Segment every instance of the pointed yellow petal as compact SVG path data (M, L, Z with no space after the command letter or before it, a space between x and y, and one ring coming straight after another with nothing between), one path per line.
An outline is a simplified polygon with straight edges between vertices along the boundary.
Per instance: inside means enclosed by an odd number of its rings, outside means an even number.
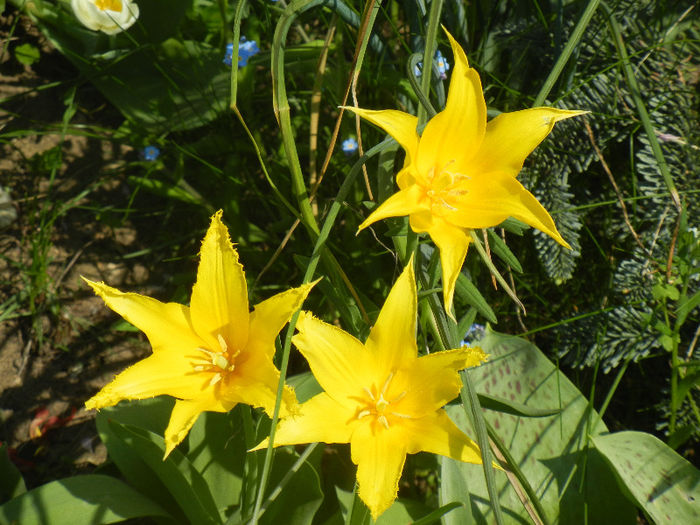
M508 217L513 217L545 233L565 247L571 248L557 231L556 226L550 215L531 193L525 189L519 181L504 172L493 172L483 178L479 178L479 184L473 183L465 203L456 209L445 212L445 219L459 227L474 229L495 226Z
M486 171L504 171L515 177L522 168L525 159L544 139L552 130L556 122L587 113L586 111L571 111L545 107L540 107L507 113L503 113L488 122L484 139L473 163L473 169L474 173Z
M469 66L465 53L446 30L454 55L454 66L445 109L430 120L426 126L420 139L417 161L418 172L423 176L427 176L432 170L455 169L459 171L476 153L483 139L486 126L486 106L478 73Z
M376 364L377 374L381 377L385 377L399 368L405 363L415 359L417 355L416 334L417 312L417 296L413 263L413 255L393 286L382 308L365 344L367 350Z
M246 281L242 266L238 261L238 255L231 243L228 230L221 220L222 211L218 211L212 218L211 224L202 243L196 284L193 288L190 307L193 326L197 332L207 343L209 349L219 349L218 336L222 335L230 348L241 348L246 344L248 333L249 317Z
M285 418L279 422L275 436L275 446L291 445L317 442L330 443L349 443L353 431L359 422L351 411L331 398L325 393L321 393L301 405L298 414ZM266 439L251 450L259 450L267 447L268 440Z
M349 404L354 411L356 403L348 401L348 396L356 396L363 385L371 385L375 379L368 352L360 341L341 329L321 321L315 318L307 312L302 312L296 326L299 332L293 337L292 341L309 363L312 372L322 387L333 399L342 404Z
M191 399L200 396L208 388L211 374L193 372L192 364L192 354L186 355L179 349L173 350L162 350L135 364L119 374L85 404L87 409L97 409L114 405L123 399L142 399L154 397L160 395L168 395L179 398Z
M240 355L236 362L236 367L233 373L225 377L221 382L217 391L220 397L230 403L243 403L262 408L271 416L274 410L280 375L270 358L260 353L249 353ZM283 402L280 409L280 415L285 416L295 411L298 405L295 394L292 388L285 385L282 396Z
M461 227L453 226L442 220L434 220L428 232L431 238L440 251L442 273L443 295L444 304L447 314L452 316L453 297L457 279L462 266L466 257L468 246L470 242L470 238Z
M274 341L282 328L300 307L310 291L317 281L278 294L258 304L250 315L250 327L246 352L258 352L270 358L274 355L275 350Z
M388 429L383 429L373 434L370 423L358 426L351 438L351 454L353 463L358 464L357 477L360 498L370 510L374 521L395 501L398 491L398 485L406 457L406 442L407 436L401 427L393 426Z
M416 453L422 451L443 455L463 462L479 464L483 463L478 445L456 427L443 409L421 418L406 420L404 427L408 438L407 449L409 453Z
M459 349L449 350L432 353L418 358L405 369L403 374L397 376L395 380L397 384L393 385L395 391L406 391L407 395L402 399L396 410L401 413L410 414L414 417L420 417L434 412L457 396L462 386L458 371L470 366L474 366L487 358L481 349L466 347Z
M170 417L169 423L165 431L165 443L166 447L164 460L172 451L186 436L201 412L206 411L227 412L233 408L233 405L223 404L212 396L207 396L193 401L187 401L177 400Z
M370 215L358 228L359 231L380 220L390 217L395 217L408 215L422 211L430 210L427 202L424 198L424 190L419 186L414 184L393 194L376 209Z
M163 303L155 299L135 293L124 293L103 283L98 283L82 278L86 283L91 286L95 293L103 299L107 306L146 334L153 349L156 353L163 349L181 348L186 349L193 349L202 345L202 341L191 329L190 312L188 307L175 303Z
M397 110L368 110L347 106L342 108L351 111L379 127L394 138L403 148L406 152L408 164L412 158L414 159L417 151L419 138L416 130L417 124L417 117L411 115Z

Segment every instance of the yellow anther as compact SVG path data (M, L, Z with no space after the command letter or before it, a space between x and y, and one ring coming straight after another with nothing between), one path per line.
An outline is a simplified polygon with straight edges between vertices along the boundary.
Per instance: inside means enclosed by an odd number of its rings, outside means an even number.
M122 8L122 4L121 0L95 0L95 6L102 11L109 10L117 12L121 12Z

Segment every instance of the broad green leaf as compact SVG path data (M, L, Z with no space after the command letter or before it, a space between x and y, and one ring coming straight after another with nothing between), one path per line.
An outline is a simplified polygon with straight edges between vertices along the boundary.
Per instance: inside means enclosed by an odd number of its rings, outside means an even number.
M297 398L300 403L307 401L319 393L323 392L323 390L316 379L311 372L303 372L305 373L298 374L288 378L287 379L288 384L294 388Z
M104 408L97 413L96 420L97 429L101 439L107 448L109 458L114 462L129 484L141 493L158 503L167 510L180 522L186 521L186 517L178 503L168 489L138 453L119 435L114 432L109 422L115 421L124 424L128 424L158 433L162 433L166 427L174 402L172 398L162 396L156 398L138 401L123 402L113 407Z
M418 520L434 511L434 510L424 504L417 501L405 499L396 499L392 505L374 522L377 525L383 525L408 524ZM369 510L358 497L353 497L353 492L340 489L336 486L336 495L341 508L342 514L345 518L352 505L359 505L360 511L353 514L356 519L355 523L371 523Z
M283 448L276 451L268 485L266 500L263 505L264 511L259 522L262 525L277 525L283 523L287 525L310 525L323 500L323 494L318 474L308 461L303 462L296 471L291 470L298 458L298 454L291 452L291 449ZM279 492L276 488L280 483L291 472L291 477L287 479L285 484ZM264 456L263 452L258 454L261 462Z
M655 523L691 524L700 523L700 471L653 435L635 431L625 431L611 434L594 436L593 443L613 468L621 481L637 503Z
M4 444L0 446L0 503L4 503L10 499L20 495L26 491L26 487L20 472L10 460L8 446Z
M97 523L104 524L120 522L126 519L148 516L170 517L168 513L158 505L124 483L112 477L101 475L82 475L48 483L23 494L0 506L0 523L56 525L91 525Z
M109 425L114 433L138 454L144 462L167 488L173 497L181 507L190 522L204 525L208 524L220 523L219 513L213 498L203 478L182 453L177 448L171 452L167 459L163 460L165 448L163 437L153 433L133 426L123 425L115 421L110 421Z
M460 468L459 462L451 458L441 458L441 480L439 489L441 502L449 502L458 503L459 507L454 509L441 518L444 525L460 525L473 522L473 518L471 510L471 505L466 477L462 475Z
M241 490L245 463L246 449L241 418L238 409L226 414L210 412L205 412L201 414L188 434L189 451L187 457L194 468L203 476L221 514L230 507L238 504Z
M487 363L469 371L478 392L534 408L560 408L560 414L544 417L521 417L501 412L485 411L484 417L508 449L540 499L548 520L552 523L570 524L587 523L635 523L635 510L619 488L614 475L594 448L587 448L587 435L596 435L607 430L602 422L593 427L598 416L589 410L588 402L568 379L534 345L523 339L489 331L478 343L491 356ZM477 523L489 523L493 520L481 466L457 464L470 490L472 509ZM496 472L506 523L530 523L530 518L504 474ZM467 423L462 406L451 406L446 409L456 423L470 435L475 435ZM445 459L442 472L447 472ZM441 489L443 494L453 489ZM451 503L441 498L441 504Z

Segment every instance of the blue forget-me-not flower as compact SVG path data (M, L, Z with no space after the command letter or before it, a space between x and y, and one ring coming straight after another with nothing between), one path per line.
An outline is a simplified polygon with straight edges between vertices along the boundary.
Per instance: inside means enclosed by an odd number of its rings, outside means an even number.
M440 50L437 50L434 59L438 69L440 79L444 80L447 78L446 73L450 68L450 64L441 53ZM420 77L422 73L421 69L422 67L422 62L418 62L418 64L414 66L414 74L416 77Z
M248 41L245 36L241 36L239 44L238 69L247 65L249 58L259 53L260 50L255 40ZM228 66L231 66L233 62L233 44L229 43L226 49L226 54L222 62Z
M150 145L145 147L142 151L142 155L145 160L150 161L154 161L158 158L160 154L160 150L158 147Z
M348 156L352 155L357 152L358 148L358 144L355 138L351 137L346 139L342 143L342 151Z

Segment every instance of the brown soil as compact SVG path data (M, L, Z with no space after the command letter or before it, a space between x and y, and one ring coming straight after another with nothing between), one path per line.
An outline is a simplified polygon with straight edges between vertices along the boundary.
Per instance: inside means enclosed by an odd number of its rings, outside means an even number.
M129 364L149 353L147 344L139 333L111 329L117 318L81 281L80 276L105 281L114 286L152 294L153 288L147 284L151 273L137 257L124 262L123 255L143 248L147 244L128 220L116 225L96 221L93 207L127 200L130 191L119 171L126 157L135 155L128 146L75 134L60 136L60 125L65 107L62 98L78 74L41 36L28 21L20 19L11 34L15 19L11 11L0 19L0 52L10 35L8 50L0 59L0 145L0 185L10 193L19 218L0 232L0 442L9 445L12 459L21 470L29 487L77 473L89 471L104 461L107 454L97 435L93 413L85 410L83 402ZM113 129L121 120L96 92L80 87L79 110L70 124L91 124ZM31 66L23 66L14 57L13 48L27 41L41 50L41 59ZM52 183L50 170L42 169L43 159L51 152L60 151L63 159ZM57 213L53 224L43 220L65 203L74 203L68 211ZM42 409L59 418L53 421L41 420ZM60 86L38 91L42 85L60 80ZM37 272L36 254L48 264ZM4 139L12 132L27 132L9 139ZM43 255L39 248L43 238L47 247Z

